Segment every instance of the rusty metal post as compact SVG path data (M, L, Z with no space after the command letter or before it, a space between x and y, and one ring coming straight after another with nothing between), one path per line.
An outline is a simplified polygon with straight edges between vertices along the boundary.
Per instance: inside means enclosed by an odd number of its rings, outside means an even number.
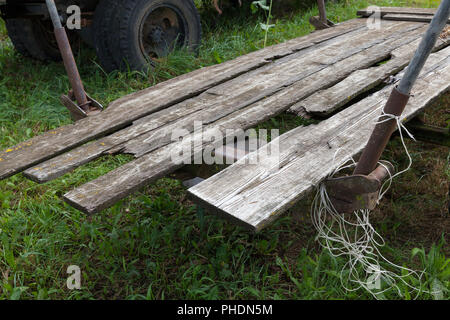
M335 25L332 21L328 20L327 15L325 3L325 0L317 0L318 7L319 11L319 16L314 16L310 17L309 22L313 25L316 30L321 30L329 28L334 26Z
M396 120L390 118L386 115L400 116L405 108L409 98L411 90L432 50L450 15L450 0L443 0L436 13L414 56L398 86L393 90L389 99L384 109L384 115L381 116L361 156L353 174L356 175L369 175L375 168L396 126Z
M328 23L326 9L325 4L325 0L318 0L318 5L320 21L324 24L327 25Z
M65 29L62 25L54 0L46 0L46 2L50 15L52 21L54 26L54 31L57 42L63 61L75 97L79 107L83 109L84 111L88 111L90 103L88 99L82 83L81 79L73 54Z
M384 150L388 143L392 134L396 130L397 123L395 119L391 119L387 116L381 116L363 152L355 169L353 174L368 175L374 170L378 163ZM403 94L394 88L384 108L384 113L390 115L400 116L405 108L410 96Z

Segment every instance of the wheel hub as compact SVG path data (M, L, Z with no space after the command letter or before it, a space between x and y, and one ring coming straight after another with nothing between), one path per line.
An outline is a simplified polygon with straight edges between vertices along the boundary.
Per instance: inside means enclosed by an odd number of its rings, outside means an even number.
M143 18L140 30L141 37L140 40L141 49L144 56L151 58L158 58L167 56L169 52L186 41L185 36L186 24L182 16L176 8L168 5L164 5L152 10Z
M162 43L165 37L165 34L163 29L160 26L152 25L150 31L148 35L148 40L152 43L156 45L158 45Z

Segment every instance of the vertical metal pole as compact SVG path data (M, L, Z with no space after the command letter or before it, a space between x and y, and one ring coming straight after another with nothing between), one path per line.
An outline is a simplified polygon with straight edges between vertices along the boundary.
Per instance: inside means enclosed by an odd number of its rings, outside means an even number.
M71 48L65 29L62 25L54 0L46 0L46 2L54 28L55 35L58 45L64 64L70 82L76 99L79 106L87 112L89 102L86 95L76 63Z
M450 14L450 0L443 0L431 23L416 52L411 62L398 86L398 91L404 94L409 94L413 86L419 75L419 74L432 51L435 44L442 31L446 25Z
M432 21L404 75L397 88L394 88L389 99L384 108L384 113L390 115L400 116L404 110L410 96L410 92L429 56L440 34L445 26L450 15L450 0L443 0L440 5ZM396 123L396 119L392 119L377 124L369 140L355 169L354 174L369 175L375 168L393 132L395 131ZM381 116L380 121L387 120L386 116Z
M325 0L318 0L318 4L320 20L323 24L328 25L328 23L326 11Z

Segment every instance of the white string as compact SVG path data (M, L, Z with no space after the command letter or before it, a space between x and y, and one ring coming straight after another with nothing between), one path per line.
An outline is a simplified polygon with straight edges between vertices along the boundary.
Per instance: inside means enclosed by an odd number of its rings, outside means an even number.
M383 293L389 290L395 289L400 297L404 294L398 284L400 282L416 293L415 300L422 291L434 294L437 292L429 292L421 289L421 285L417 288L405 280L413 275L420 284L425 271L418 272L391 262L381 254L379 249L385 245L384 239L374 228L370 222L370 210L359 210L354 212L352 216L355 221L351 221L345 218L345 215L337 212L332 203L328 194L324 183L319 185L317 193L312 205L312 221L318 233L317 238L322 246L328 250L333 257L345 256L348 260L341 271L341 282L346 291L354 291L364 289L377 299L384 298ZM390 173L389 162L380 160L379 164L386 168L389 178L383 184L378 197L378 203L389 189L394 178L409 170L412 164L412 159L404 141L403 130L407 133L410 138L415 139L405 127L398 116L387 114L383 111L377 123L395 120L400 134L401 141L409 160L407 168L395 174ZM349 157L332 173L331 178L343 170L355 167L356 163L353 157ZM400 271L400 275L393 271L383 269L380 265L380 259L391 269ZM340 149L339 147L333 158L333 165ZM362 269L362 274L358 271Z
M390 114L386 114L383 109L382 114L383 120L378 120L377 124L392 120L395 120L397 125L401 141L404 149L409 161L408 167L392 176L388 169L389 178L382 186L378 200L378 202L381 200L390 187L394 178L406 172L411 168L412 164L412 158L404 140L403 131L407 133L410 138L416 141L414 137L403 124L400 117ZM386 165L380 160L380 164L387 169ZM385 188L386 183L389 185Z

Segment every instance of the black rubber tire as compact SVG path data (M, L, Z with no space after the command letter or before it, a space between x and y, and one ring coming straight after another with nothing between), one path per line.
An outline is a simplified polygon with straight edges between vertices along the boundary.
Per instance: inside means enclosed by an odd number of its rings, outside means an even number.
M101 0L95 11L93 24L92 27L94 35L94 45L100 64L106 72L110 72L119 68L119 66L113 57L113 52L118 48L118 39L119 25L115 21L118 12L122 2L121 0ZM117 48L112 48L115 44Z
M27 57L31 56L30 55L23 41L19 31L17 19L8 19L5 21L5 25L8 32L8 35L12 42L16 50L17 51L21 54Z
M122 71L127 69L144 71L148 69L150 58L141 52L140 41L139 28L147 13L152 11L162 6L169 6L176 9L178 15L182 16L186 24L184 27L184 33L185 37L181 41L183 45L196 52L201 42L201 22L199 14L193 0L128 0L122 2L121 8L116 8L116 15L114 22L113 29L119 28L119 41L117 41L117 36L110 37L110 42L114 48L112 55L116 63ZM118 47L118 50L114 49Z
M50 21L43 21L35 19L24 19L19 18L15 19L6 19L6 26L9 36L17 51L23 55L44 61L59 61L61 58L56 42L52 34L53 30Z

